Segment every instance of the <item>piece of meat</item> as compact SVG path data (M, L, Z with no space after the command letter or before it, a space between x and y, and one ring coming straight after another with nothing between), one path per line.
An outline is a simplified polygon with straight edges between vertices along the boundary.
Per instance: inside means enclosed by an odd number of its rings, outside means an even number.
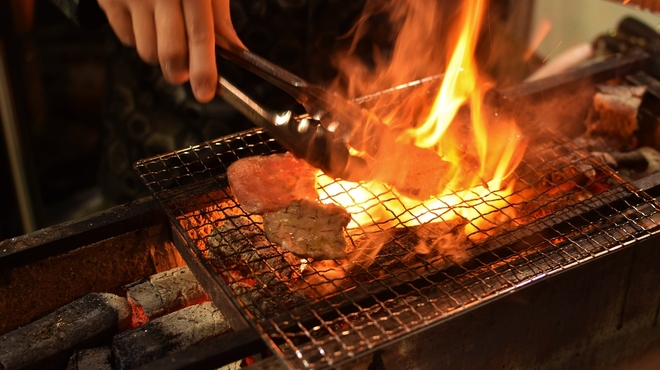
M290 153L267 155L242 158L230 165L227 170L228 180L232 191L243 209L249 213L260 214L279 210L287 207L293 200L302 199L313 201L318 198L315 169L302 160L297 159Z
M326 204L305 200L295 200L287 207L279 211L264 214L264 230L270 241L278 244L283 248L302 258L311 258L317 260L345 258L347 245L343 235L343 230L351 220L350 214L343 208L333 204Z
M437 153L429 149L423 148L408 144L397 143L394 150L375 162L374 167L373 177L392 186L401 194L413 199L424 200L443 191L447 183L451 178L451 163L442 160Z
M637 117L639 108L646 90L646 86L629 86L623 85L615 86L603 85L598 87L599 91L594 94L592 107L585 122L587 136L600 137L616 150L622 151L631 150L636 144L635 134L639 128ZM592 148L592 150L604 151L606 148Z

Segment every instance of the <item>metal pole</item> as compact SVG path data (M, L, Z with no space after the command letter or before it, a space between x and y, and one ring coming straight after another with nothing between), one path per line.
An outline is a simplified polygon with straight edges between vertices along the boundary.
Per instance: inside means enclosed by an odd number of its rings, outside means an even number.
M4 134L6 147L19 209L23 230L26 233L36 230L37 224L32 201L29 191L29 184L27 174L25 170L25 163L21 154L21 142L18 130L18 122L16 110L12 95L4 42L0 39L0 119Z

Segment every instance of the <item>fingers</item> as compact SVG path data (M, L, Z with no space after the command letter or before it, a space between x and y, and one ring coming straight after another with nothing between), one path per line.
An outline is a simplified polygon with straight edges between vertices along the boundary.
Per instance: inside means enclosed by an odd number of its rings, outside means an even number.
M152 64L158 64L158 55L157 42L154 13L154 8L149 6L143 2L139 2L135 4L131 10L132 22L135 40L135 46L140 57L146 62Z
M212 2L214 18L214 30L216 34L216 43L220 46L227 49L231 49L231 45L234 45L244 49L247 49L237 35L232 22L230 14L230 0L213 0Z
M132 18L128 8L114 3L110 0L99 0L98 3L105 13L109 23L115 34L122 44L129 46L135 46L135 40L132 23Z
M215 95L217 84L217 70L215 62L215 41L213 11L211 1L207 0L202 0L192 1L188 0L183 3L184 16L188 41L189 69L190 82L193 93L198 101L203 103L211 100Z
M113 30L123 45L135 46L139 55L144 61L154 64L159 63L166 79L171 83L179 84L189 80L196 99L201 102L209 102L215 95L217 84L217 71L215 61L215 49L216 37L221 46L228 48L232 45L245 48L233 28L230 13L230 0L97 0L104 11Z
M165 78L170 82L174 84L181 84L187 81L189 77L188 70L188 54L186 30L184 21L182 3L178 0L161 0L158 7L154 8L155 24L158 59Z

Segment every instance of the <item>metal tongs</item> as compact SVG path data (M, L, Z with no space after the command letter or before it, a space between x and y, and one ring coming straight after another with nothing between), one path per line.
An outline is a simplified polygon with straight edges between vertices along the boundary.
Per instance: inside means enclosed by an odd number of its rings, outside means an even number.
M394 145L395 137L388 127L372 114L355 103L308 82L286 70L244 49L234 47L231 51L218 47L216 54L257 75L290 95L305 108L307 115L295 115L291 110L273 111L264 108L250 98L239 89L220 76L217 91L218 95L258 126L264 128L286 149L296 156L305 160L313 166L320 169L329 176L354 181L370 179L369 163L371 158L375 158L380 151ZM360 152L361 156L351 154L351 147L355 153Z

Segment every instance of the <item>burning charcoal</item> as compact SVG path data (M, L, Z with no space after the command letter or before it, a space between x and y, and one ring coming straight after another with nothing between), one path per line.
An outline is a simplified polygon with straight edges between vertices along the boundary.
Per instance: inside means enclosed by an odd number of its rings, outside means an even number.
M327 296L335 293L344 288L350 288L353 283L353 278L347 274L346 268L340 263L334 260L324 260L314 262L304 270L304 279L300 279L297 283L296 291L304 293L308 297L316 300L323 299ZM354 263L358 263L349 257L348 260Z
M212 232L207 239L207 243L211 250L229 266L234 265L247 264L250 260L250 256L244 256L248 259L243 259L243 254L247 251L252 251L256 246L269 245L261 230L252 219L246 216L235 217L227 218L221 226Z
M131 369L148 363L217 336L230 330L229 325L220 311L209 301L201 304L188 307L161 317L132 330L116 335L112 342L112 350L118 369Z
M464 229L468 221L462 217L457 216L456 218L443 222L428 223L404 228L399 228L367 233L354 238L355 249L350 252L348 257L350 274L358 280L363 276L370 280L374 277L385 278L419 268L428 268L431 264L435 268L441 268L450 262L457 263L468 259L465 247L467 240Z
M566 192L580 188L594 182L603 173L597 163L589 159L588 155L581 151L573 150L564 146L550 146L552 147L541 149L530 147L529 154L516 170L516 174L523 182L517 185L532 184L534 189L528 189L535 191L542 192L557 188L564 192ZM531 194L525 199L530 199L535 196Z
M458 216L453 219L443 222L428 223L413 227L409 236L409 243L415 246L414 249L416 253L424 255L433 253L450 258L455 262L463 261L467 259L465 248L467 237L464 230L465 226L468 222L465 218Z
M28 325L0 337L0 368L4 369L35 368L60 361L65 361L71 354L73 348L91 344L104 339L108 339L121 328L127 328L130 324L130 306L126 299L112 294L100 293L91 293Z
M342 207L332 204L325 204L304 200L295 200L285 209L275 212L265 213L264 218L264 230L270 241L277 243L283 248L302 258L312 258L316 260L345 258L346 252L346 242L343 236L343 230L351 220L350 214Z
M248 308L252 307L254 308L248 310L254 314L257 319L262 319L276 314L282 310L273 299L263 292L250 287L244 287L239 289L235 287L233 287L239 300Z
M230 266L237 269L231 273L227 272L225 276L240 301L247 307L256 307L251 312L259 318L265 315L274 315L280 312L283 305L302 300L303 296L293 291L288 283L297 276L297 268L300 264L300 259L288 252L284 252L274 245L267 239L262 230L250 217L244 216L227 218L224 223L206 239L212 256L212 262L220 266Z
M266 317L272 317L281 314L283 310L288 309L294 305L298 304L305 301L305 297L302 293L294 291L286 284L282 282L277 282L273 285L267 287L267 289L249 285L244 283L238 283L232 284L232 289L235 293L236 297L242 302L257 319L262 319Z
M111 351L110 347L98 347L100 348L87 349L76 351L70 359L67 370L113 370L114 368L111 362Z
M467 240L464 230L467 220L459 216L445 222L430 223L404 228L395 228L362 234L353 238L355 248L349 251L347 259L343 261L314 261L303 272L304 278L296 282L297 292L303 293L311 299L322 300L333 294L349 290L354 287L356 282L360 282L360 290L371 289L379 290L390 283L399 284L404 281L417 279L422 274L430 269L434 272L467 260L472 256L465 248Z
M250 274L262 271L275 271L281 277L290 278L294 272L290 265L299 264L299 260L289 253L283 253L268 240L259 226L250 218L246 216L229 218L207 238L207 243L216 258L222 261L224 265L247 269Z
M145 281L140 281L131 285L127 289L127 297L129 302L133 307L133 326L138 326L156 318L190 305L203 302L209 299L207 295L187 266L183 266L154 275L150 277Z
M228 180L233 193L244 210L250 213L260 214L279 210L287 207L295 199L317 200L318 196L315 186L316 182L315 170L305 162L296 158L289 153L264 156L259 156L243 158L230 165L227 170Z
M610 146L617 150L622 151L628 150L636 145L634 133L638 130L637 113L642 101L643 96L646 91L646 87L642 86L628 86L622 85L612 86L604 85L598 87L599 91L594 95L592 108L585 122L587 129L586 136L599 137L603 137ZM602 148L592 148L592 150L602 150Z

